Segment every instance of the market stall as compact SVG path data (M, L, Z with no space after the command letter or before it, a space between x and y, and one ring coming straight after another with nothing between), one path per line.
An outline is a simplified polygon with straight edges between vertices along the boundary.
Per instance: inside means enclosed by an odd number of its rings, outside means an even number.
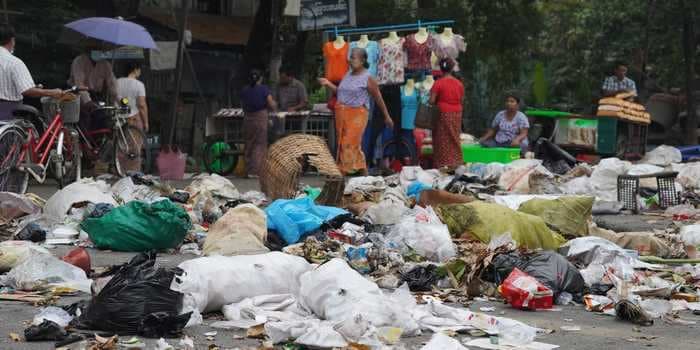
M224 175L231 173L235 169L239 157L243 155L243 148L245 141L243 130L244 111L240 108L224 108L207 118L205 133L207 140L204 152L204 164L209 172ZM334 150L335 142L335 130L333 114L328 111L319 108L295 112L273 112L269 113L270 123L276 118L284 120L283 135L300 134L306 134L318 136L326 140L330 148Z
M549 138L552 142L569 151L579 154L607 156L622 156L626 154L635 154L644 155L645 151L649 121L641 119L629 119L613 116L600 116L584 115L545 109L526 109L524 114L535 120L532 124L542 128L541 137Z

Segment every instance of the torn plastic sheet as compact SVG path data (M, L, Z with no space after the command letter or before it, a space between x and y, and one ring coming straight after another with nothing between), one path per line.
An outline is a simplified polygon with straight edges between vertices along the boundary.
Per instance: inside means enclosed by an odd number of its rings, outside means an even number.
M44 216L55 222L63 222L69 211L75 204L90 203L107 203L117 207L117 203L112 196L111 188L103 181L99 181L95 182L89 179L86 179L79 182L72 183L56 193L48 199L44 208Z
M255 326L271 322L302 320L311 318L313 316L307 311L299 308L296 297L291 294L278 294L274 295L266 295L247 298L238 303L234 303L224 306L222 311L227 321L219 321L211 324L212 327L229 329L234 328L246 329Z

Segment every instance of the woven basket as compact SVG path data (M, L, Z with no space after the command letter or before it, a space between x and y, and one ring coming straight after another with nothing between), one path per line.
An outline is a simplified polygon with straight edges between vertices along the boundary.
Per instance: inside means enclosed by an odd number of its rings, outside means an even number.
M303 175L305 169L313 166L321 175L327 178L321 194L317 200L318 204L337 206L341 204L344 188L344 179L331 154L324 139L313 135L295 134L279 140L270 146L260 179L261 189L270 200L294 198L299 182L299 177Z

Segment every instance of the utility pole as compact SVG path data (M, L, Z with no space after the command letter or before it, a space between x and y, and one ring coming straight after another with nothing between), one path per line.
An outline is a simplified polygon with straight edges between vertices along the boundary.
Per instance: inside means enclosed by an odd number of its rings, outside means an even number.
M683 15L683 49L685 65L685 80L687 107L686 127L684 141L686 145L694 145L698 144L698 137L697 133L698 123L698 117L696 111L694 94L695 90L694 84L695 80L694 63L696 45L695 40L693 18L694 20L694 10L693 6L687 6L685 1L681 0L681 4Z
M178 106L182 81L183 61L183 54L185 43L185 34L187 18L189 10L189 0L181 0L181 13L178 24L178 31L179 37L176 61L175 82L175 88L173 96L171 115L171 123L172 123L169 136L169 145L172 146L174 142L174 136L176 128L177 120Z

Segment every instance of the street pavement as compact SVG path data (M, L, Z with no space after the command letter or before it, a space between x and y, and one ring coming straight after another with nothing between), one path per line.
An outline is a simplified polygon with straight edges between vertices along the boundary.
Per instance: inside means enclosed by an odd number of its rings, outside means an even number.
M537 327L553 330L553 333L540 335L536 341L559 345L561 349L587 350L592 349L610 349L633 350L648 348L683 350L700 350L700 339L697 325L673 325L658 319L653 326L646 327L637 326L631 323L619 321L612 317L587 312L582 305L575 306L555 307L555 311L542 311L532 312L516 310L497 302L476 302L468 306L473 311L479 311L480 307L488 306L497 308L492 314L515 319ZM40 308L24 303L0 301L0 314L2 318L0 325L0 349L54 349L53 342L29 343L21 342L15 343L9 338L9 333L16 333L22 336L24 330ZM263 345L261 340L245 338L245 331L217 330L205 326L217 320L217 316L213 315L204 325L186 329L184 333L193 339L197 349L209 349L210 345L215 344L221 349L255 349ZM93 268L109 266L126 262L136 254L89 249ZM164 254L159 255L158 264L165 266L176 266L183 261L197 257L189 254ZM420 349L433 335L428 332L418 337L402 339L401 346L405 350ZM47 198L57 190L52 186L32 186L29 191ZM234 179L234 184L242 191L258 189L256 181L248 180ZM63 297L58 301L58 305L67 305L82 299L89 299L88 294L77 297ZM74 247L58 246L50 250L56 256L62 256ZM301 181L315 187L321 185L321 180L317 178L305 178ZM700 317L682 311L681 316L686 320L700 322ZM145 349L154 349L157 339L140 339L147 344ZM580 331L562 331L561 326L580 326ZM217 334L212 341L207 340L204 333L216 330ZM177 348L180 339L170 339L169 343ZM456 339L463 340L469 339L469 335L458 335ZM172 184L180 188L184 187L185 181ZM68 349L80 349L79 343L68 347Z

